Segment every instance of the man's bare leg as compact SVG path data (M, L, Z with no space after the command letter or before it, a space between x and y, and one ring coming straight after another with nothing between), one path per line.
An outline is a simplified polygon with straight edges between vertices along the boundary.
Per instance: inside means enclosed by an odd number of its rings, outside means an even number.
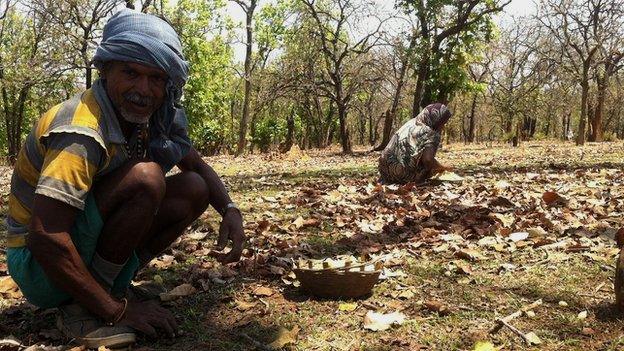
M125 264L132 253L145 238L166 192L166 184L164 175L159 165L153 162L132 162L117 169L102 180L97 182L94 187L95 197L104 225L98 240L96 253L107 261L116 264Z
M206 182L202 179L200 175L194 172L183 172L166 178L166 192L163 200L150 229L147 234L144 241L139 246L138 250L140 254L141 263L146 264L150 260L168 248L177 238L183 234L186 228L202 215L209 205L210 194Z
M186 228L205 211L209 204L209 194L206 182L195 172L184 172L165 178L159 166L152 162L137 162L121 167L96 185L95 192L96 201L102 217L105 223L98 244L97 253L106 260L118 264L124 264L135 249L140 252L143 259L152 258L164 250L183 233Z

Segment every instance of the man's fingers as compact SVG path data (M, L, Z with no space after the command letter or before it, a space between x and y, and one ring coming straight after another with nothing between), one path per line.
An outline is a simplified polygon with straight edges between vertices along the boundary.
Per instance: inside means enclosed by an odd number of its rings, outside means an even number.
M155 321L158 325L156 326L162 329L166 332L168 336L173 337L175 334L174 328L171 326L166 316L163 315L156 318L158 319Z
M174 317L170 312L169 315L167 318L167 320L172 329L173 329L174 335L177 334L178 328L177 322Z
M166 309L162 307L160 307L161 313L162 311L163 317L162 317L167 323L172 331L172 336L174 336L177 331L177 323L172 313Z
M239 261L242 254L242 243L238 244L240 245L234 245L232 249L226 256L223 260L222 262L225 263L230 263Z
M137 329L147 335L152 338L156 338L158 336L154 327L147 323L141 323L141 324L137 326Z
M216 248L219 250L223 250L227 244L229 234L229 230L228 226L224 223L222 223L219 230L219 237L218 239Z

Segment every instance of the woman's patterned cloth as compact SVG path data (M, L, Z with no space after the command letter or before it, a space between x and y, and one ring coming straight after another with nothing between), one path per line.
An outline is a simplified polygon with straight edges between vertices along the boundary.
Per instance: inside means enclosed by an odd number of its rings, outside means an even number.
M410 182L419 182L424 180L429 174L430 170L423 167L420 161L422 155L425 149L432 146L436 151L440 144L441 138L440 132L436 131L436 127L444 125L452 115L445 105L438 103L430 105L423 109L419 115L406 123L394 134L386 148L383 150L379 160L379 170L382 183L389 183L404 184Z

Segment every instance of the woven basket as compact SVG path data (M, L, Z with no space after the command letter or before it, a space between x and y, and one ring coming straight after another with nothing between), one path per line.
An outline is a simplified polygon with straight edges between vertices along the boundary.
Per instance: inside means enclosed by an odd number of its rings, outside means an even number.
M317 270L297 268L293 270L301 285L301 289L315 296L335 298L343 297L348 298L358 298L370 294L372 288L378 281L381 270L380 266L371 271L359 270L343 267Z

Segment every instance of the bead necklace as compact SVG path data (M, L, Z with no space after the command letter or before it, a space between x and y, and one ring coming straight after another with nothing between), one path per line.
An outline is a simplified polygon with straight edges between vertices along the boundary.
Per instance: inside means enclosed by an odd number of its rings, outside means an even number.
M135 132L130 138L130 142L126 141L124 145L126 152L128 158L133 158L133 154L137 158L143 158L145 149L144 148L144 137L143 132L145 124L137 124ZM134 154L133 151L137 151Z

